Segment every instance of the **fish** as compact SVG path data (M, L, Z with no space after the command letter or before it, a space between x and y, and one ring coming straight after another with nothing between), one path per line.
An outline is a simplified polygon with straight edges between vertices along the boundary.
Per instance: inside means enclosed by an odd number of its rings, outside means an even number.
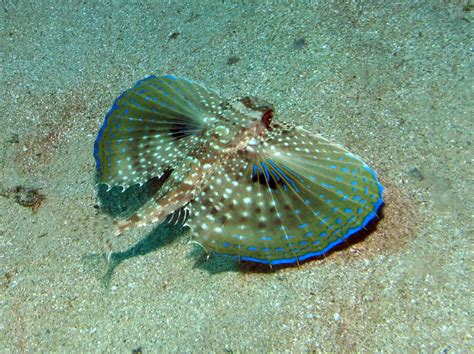
M310 258L326 255L329 251L366 227L370 222L379 218L377 214L383 204L383 188L376 173L358 156L349 152L346 148L300 126L278 118L272 105L247 97L228 100L215 91L198 82L172 75L146 77L119 96L106 116L94 145L94 151L99 183L125 190L133 185L146 183L150 178L168 176L163 185L151 199L129 218L118 222L115 234L120 235L132 228L161 223L183 223L191 228L191 240L204 248L209 254L213 252L230 256L236 259L272 265L279 264L297 264Z

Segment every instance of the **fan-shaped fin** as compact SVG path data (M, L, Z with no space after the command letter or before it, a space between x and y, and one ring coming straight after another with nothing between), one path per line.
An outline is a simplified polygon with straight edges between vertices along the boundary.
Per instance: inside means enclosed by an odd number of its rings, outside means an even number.
M117 98L108 114L95 142L94 151L100 182L112 186L121 186L125 188L133 184L142 183L155 176L161 176L166 169L174 169L202 140L201 134L205 128L213 122L220 113L223 102L216 93L197 83L169 75L159 77L151 76L141 81Z
M192 215L188 224L193 228L195 241L212 251L232 255L241 259L273 264L282 263L294 263L313 256L321 255L361 229L374 218L382 203L382 187L377 180L376 175L362 160L338 145L332 143L321 137L297 128L273 131L268 141L260 141L258 146L248 151L240 151L223 160L202 191L192 202Z

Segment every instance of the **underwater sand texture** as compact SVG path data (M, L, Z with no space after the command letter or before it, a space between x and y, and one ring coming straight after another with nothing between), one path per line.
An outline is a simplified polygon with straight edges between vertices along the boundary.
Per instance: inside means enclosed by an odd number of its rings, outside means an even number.
M390 4L384 1L349 4L306 1L296 4L280 2L146 2L140 3L114 2L112 7L92 2L34 2L5 1L1 12L2 76L0 148L0 196L1 294L0 343L4 352L61 351L193 351L198 352L221 351L427 351L466 352L472 350L472 243L473 239L472 118L474 114L472 94L472 6L467 2L418 1ZM140 204L152 187L105 195L95 185L93 145L98 130L115 97L147 75L168 73L191 78L217 90L225 97L254 95L274 104L278 114L346 146L378 172L386 189L383 218L373 229L326 257L302 263L301 267L273 267L237 262L216 254L207 259L200 248L189 244L187 231L158 226L130 231L114 242L117 250L107 270L101 257L101 239L112 236L113 226L108 215L124 215ZM97 208L99 200L105 203L105 214Z

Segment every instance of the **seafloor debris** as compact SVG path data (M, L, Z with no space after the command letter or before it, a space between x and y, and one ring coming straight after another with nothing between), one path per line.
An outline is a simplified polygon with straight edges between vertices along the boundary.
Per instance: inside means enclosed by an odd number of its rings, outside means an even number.
M308 43L307 39L303 37L302 37L295 40L294 41L292 47L293 50L301 50L307 47Z
M411 169L410 168L409 174L411 177L420 181L424 180L424 176L420 170L416 167L415 167Z
M170 40L177 39L180 35L181 33L176 31L175 32L171 32L168 36L169 41Z
M234 55L232 56L230 56L227 60L227 64L230 65L234 65L240 62L241 59L238 56Z
M16 203L24 207L30 208L34 212L36 212L46 199L46 196L39 190L41 189L19 186L17 186L12 188L4 190L0 190L0 196L13 199Z

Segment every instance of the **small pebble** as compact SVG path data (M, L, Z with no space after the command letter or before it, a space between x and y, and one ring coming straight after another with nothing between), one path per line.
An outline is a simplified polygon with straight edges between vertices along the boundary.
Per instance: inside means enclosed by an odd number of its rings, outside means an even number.
M234 65L238 63L239 61L240 63L240 58L236 56L232 56L228 58L227 63L229 65Z
M409 174L411 177L420 181L424 180L424 177L421 171L416 167L415 167L409 171Z
M292 47L293 50L300 50L304 49L307 45L308 43L306 39L307 38L302 37L294 41Z
M171 40L175 39L179 37L181 33L179 32L173 32L168 35L168 39Z

